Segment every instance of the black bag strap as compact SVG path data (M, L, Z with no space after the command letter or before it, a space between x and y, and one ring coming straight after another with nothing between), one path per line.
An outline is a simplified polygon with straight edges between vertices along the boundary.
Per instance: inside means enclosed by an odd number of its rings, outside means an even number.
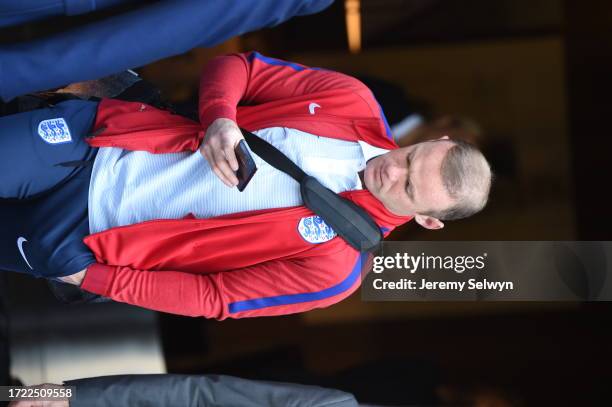
M251 150L261 157L262 159L275 168L287 174L301 184L303 180L307 177L307 174L284 154L271 144L250 132L241 128L241 130Z
M245 130L240 129L252 151L273 167L289 175L299 183L301 195L305 206L321 217L334 231L350 245L358 251L372 252L377 250L383 238L380 228L366 211L349 200L342 197L324 186L313 177L308 175L278 149L266 141Z

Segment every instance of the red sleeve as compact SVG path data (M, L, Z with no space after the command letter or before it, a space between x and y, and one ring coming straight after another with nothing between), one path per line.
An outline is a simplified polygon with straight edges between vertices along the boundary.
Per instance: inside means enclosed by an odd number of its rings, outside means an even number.
M199 113L200 121L205 131L212 122L218 118L227 118L236 121L236 109L245 92L248 79L248 72L245 60L241 55L227 55L214 58L205 67L201 75L199 97Z
M240 54L234 54L217 57L210 61L203 70L200 83L199 104L199 117L204 130L216 119L221 117L236 120L236 109L239 103L252 104L258 104L302 95L306 95L326 90L349 88L362 92L366 95L372 95L367 87L355 78L333 71L316 68L311 68L298 64L267 57L255 52Z
M356 290L360 283L361 260L358 253L349 248L332 255L306 258L292 261L276 260L245 268L211 274L194 274L176 271L151 271L137 270L126 267L101 265L96 263L89 267L82 285L85 290L123 302L159 311L190 316L200 316L217 319L280 315L303 312L316 308L322 308L342 300Z

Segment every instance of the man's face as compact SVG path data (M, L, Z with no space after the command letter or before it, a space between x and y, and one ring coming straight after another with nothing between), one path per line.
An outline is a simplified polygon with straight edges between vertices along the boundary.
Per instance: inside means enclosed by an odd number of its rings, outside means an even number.
M439 139L396 149L368 161L364 173L364 182L367 189L391 212L398 215L418 215L432 211L444 210L452 205L454 201L447 193L441 177L441 166L446 153L454 144L446 139ZM444 226L440 223L424 225L417 217L416 221L425 227L438 228ZM437 221L434 217L420 216L421 220L428 218Z

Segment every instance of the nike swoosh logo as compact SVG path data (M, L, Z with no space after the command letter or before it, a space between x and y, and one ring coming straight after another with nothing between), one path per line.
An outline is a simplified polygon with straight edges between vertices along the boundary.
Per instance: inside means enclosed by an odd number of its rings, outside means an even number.
M28 241L24 238L23 237L19 237L17 240L17 244L19 251L21 255L25 261L29 268L33 270L33 268L28 261L23 250L23 243Z
M314 102L309 104L309 111L311 115L314 115L315 113L315 108L320 108L321 106Z

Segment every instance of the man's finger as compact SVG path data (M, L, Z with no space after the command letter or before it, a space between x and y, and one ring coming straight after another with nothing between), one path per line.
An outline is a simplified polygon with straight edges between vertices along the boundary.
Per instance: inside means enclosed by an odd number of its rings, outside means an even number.
M232 167L238 168L238 161L232 148L222 149L218 146L203 145L201 149L200 149L211 168L214 172L227 186L232 187L238 185L238 180Z
M204 157L207 161L210 167L218 178L227 185L231 187L229 180L225 179L225 178L223 174L219 169L215 161L215 158L212 151L204 146L200 150L204 156Z
M237 185L237 179L234 174L229 165L226 158L222 151L215 151L211 151L213 165L214 165L213 169L217 175L224 183L230 187Z
M227 159L223 153L223 157L218 157L216 163L219 169L224 175L226 179L230 181L231 185L234 186L238 184L238 180Z
M237 171L239 167L238 161L235 152L234 148L229 147L224 150L229 165L233 172Z
M211 165L211 168L216 175L223 183L229 187L231 187L233 186L230 181L226 179L224 175L219 168L215 165Z
M214 150L205 146L203 146L200 150L209 164L210 167L218 178L225 184L229 187L232 187L233 185L230 179L228 179L218 166L218 162L224 161L225 159L222 155L214 156Z

